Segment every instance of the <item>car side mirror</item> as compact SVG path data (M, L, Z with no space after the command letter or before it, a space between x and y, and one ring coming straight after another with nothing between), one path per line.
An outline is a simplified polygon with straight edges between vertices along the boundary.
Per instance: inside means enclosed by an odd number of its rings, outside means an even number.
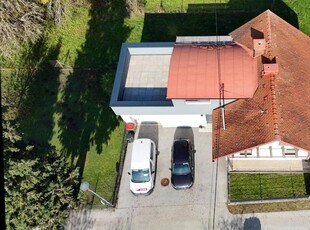
M154 171L152 171L152 174L156 172Z
M129 173L128 171L128 175L131 175L130 171Z
M193 150L193 153L196 153L196 150Z
M170 171L173 169L169 168Z

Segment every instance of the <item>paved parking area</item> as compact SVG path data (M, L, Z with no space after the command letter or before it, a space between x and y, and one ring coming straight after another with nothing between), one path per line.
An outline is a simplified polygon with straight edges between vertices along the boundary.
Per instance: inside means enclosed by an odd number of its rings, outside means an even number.
M212 162L211 157L211 133L201 133L197 128L187 129L163 128L159 126L146 125L136 133L136 137L143 138L141 137L151 138L157 143L160 154L158 158L158 165L156 183L153 193L148 196L135 196L131 194L129 187L130 176L127 174L130 164L132 143L128 145L127 154L125 161L124 170L120 187L118 204L115 209L106 208L87 210L89 209L73 210L70 215L70 220L66 226L66 229L79 230L86 229L99 230L103 229L112 230L156 230L160 229L165 230L185 230L189 229L198 230L205 230L214 229L219 230L242 229L260 230L265 229L309 229L309 221L310 211L281 212L275 213L261 213L237 215L233 215L229 213L226 207L227 188L226 169L226 163L223 158L218 161ZM170 178L170 150L174 138L179 137L181 135L193 138L196 151L196 178L194 186L191 189L183 191L175 191L171 186L163 187L160 184L160 179L164 177Z
M136 227L133 229L140 229L139 226L147 226L147 229L156 229L160 223L156 223L159 219L143 218L143 216L156 216L161 219L161 222L166 224L174 222L175 230L180 225L184 226L180 229L186 229L187 223L189 229L202 229L207 226L209 221L212 217L214 200L214 190L215 182L216 162L212 162L211 151L212 138L211 133L205 132L199 132L199 128L164 128L155 124L145 124L138 128L135 138L150 138L156 143L159 153L157 160L157 167L155 187L153 192L147 196L134 196L130 191L129 185L130 179L129 175L132 151L132 143L128 144L123 173L118 196L117 209L126 209L130 208L134 209L135 216L142 218L135 218L136 224L131 223ZM189 138L194 144L196 152L195 155L195 180L194 185L190 189L178 191L172 188L171 184L165 187L160 184L161 178L170 178L171 173L170 169L171 146L175 138ZM218 175L218 180L224 186L226 186L226 172L222 170ZM226 193L227 189L218 190L217 199L222 199L222 202L226 203ZM220 161L224 169L225 169L225 161ZM179 221L175 221L176 217ZM196 228L191 227L196 226Z

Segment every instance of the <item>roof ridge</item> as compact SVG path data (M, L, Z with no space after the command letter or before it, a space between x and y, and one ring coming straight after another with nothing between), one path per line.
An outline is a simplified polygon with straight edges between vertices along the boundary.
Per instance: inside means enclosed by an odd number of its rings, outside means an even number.
M279 131L278 119L277 110L277 104L275 88L275 75L273 74L271 75L270 76L270 81L271 99L271 107L273 120L274 130L274 135L276 139L278 139L280 138Z
M271 34L272 31L271 30L271 21L270 14L273 13L269 10L267 10L266 13L266 21L267 25L266 38L268 38L264 40L268 40L266 42L266 53L268 57L271 61L272 57L271 52L272 43Z

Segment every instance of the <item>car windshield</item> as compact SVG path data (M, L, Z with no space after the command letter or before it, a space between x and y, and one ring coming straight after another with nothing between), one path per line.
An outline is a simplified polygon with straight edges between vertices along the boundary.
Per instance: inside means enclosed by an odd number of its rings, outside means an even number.
M175 175L186 175L190 173L191 171L188 163L174 163L173 165L173 169L172 173Z
M144 169L142 170L132 170L132 176L131 181L135 183L142 183L150 181L150 176L149 169Z

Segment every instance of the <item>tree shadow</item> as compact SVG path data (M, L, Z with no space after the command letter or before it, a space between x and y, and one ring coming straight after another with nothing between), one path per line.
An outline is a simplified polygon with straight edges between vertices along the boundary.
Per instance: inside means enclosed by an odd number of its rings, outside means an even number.
M86 41L78 55L77 59L74 66L78 67L85 66L93 68L82 69L75 68L68 76L62 89L62 94L57 107L57 111L60 115L58 137L62 145L62 153L67 157L71 158L71 163L80 168L80 181L83 174L86 157L91 145L99 155L103 151L102 146L109 141L111 132L119 125L119 120L109 107L109 102L114 79L116 65L121 45L127 38L131 29L124 25L124 19L127 14L124 0L109 0L104 3L91 2L91 6L89 13L91 18L88 23L89 28L86 35ZM78 186L75 192L76 196L78 192Z
M91 210L80 207L78 209L71 211L69 219L69 222L66 224L65 229L80 230L88 229L92 229L94 225L95 220L92 216Z
M249 217L251 218L246 218L244 222L243 229L246 230L261 230L261 225L260 220L256 217Z
M47 65L41 65L37 68L31 68L21 75L25 81L24 90L21 90L20 100L18 104L20 105L19 110L19 119L21 123L20 129L23 134L24 141L33 144L46 145L51 139L53 135L54 119L54 114L56 110L54 106L56 104L58 92L60 70L56 68L51 68ZM61 47L61 40L59 40L56 46L47 48L44 41L34 47L33 46L34 52L40 52L44 53L51 59L56 60ZM28 61L28 66L40 62L32 52L31 52L24 56Z
M176 36L209 36L216 35L216 28L215 21L217 20L217 29L218 35L226 35L266 10L269 9L288 22L297 28L298 28L298 21L297 14L282 1L266 0L259 1L253 0L249 1L239 0L231 0L226 4L188 4L187 13L146 13L144 19L144 24L141 42L160 42L175 41ZM217 13L217 18L215 16L215 8Z
M227 230L238 230L243 229L243 227L244 219L242 215L235 215L231 217L233 218L226 219L222 217L221 218L218 223L218 227L217 225L216 229Z
M304 176L306 190L306 194L309 195L310 195L310 173L305 173Z
M237 230L241 229L248 230L261 230L261 224L259 218L255 217L255 216L247 218L243 218L245 217L242 215L233 215L232 218L227 219L223 218L220 219L218 223L218 229L226 230L224 229L231 230Z

